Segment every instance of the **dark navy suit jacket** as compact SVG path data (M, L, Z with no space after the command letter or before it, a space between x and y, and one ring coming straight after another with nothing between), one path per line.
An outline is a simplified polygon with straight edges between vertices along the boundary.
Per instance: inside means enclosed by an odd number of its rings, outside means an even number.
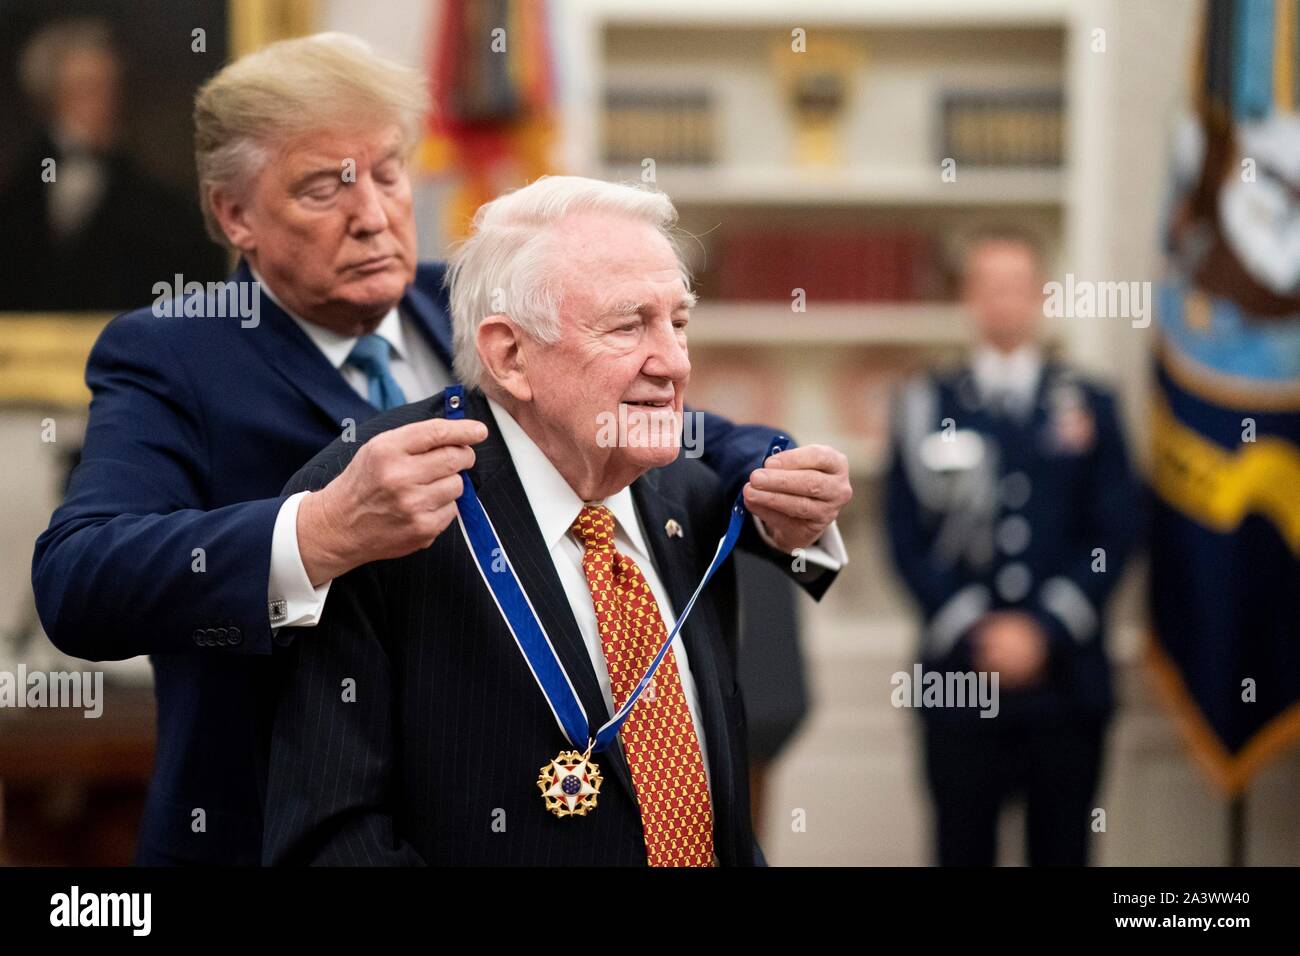
M155 675L159 745L136 857L141 863L208 862L256 864L260 856L262 818L256 767L265 736L254 703L274 648L267 594L272 535L286 480L352 423L359 425L375 415L294 321L262 294L258 325L245 328L239 317L221 318L215 301L190 304L196 315L159 318L148 308L121 315L108 325L91 353L85 377L93 395L81 463L75 471L64 503L35 545L33 583L42 624L54 644L67 653L94 661L151 655ZM704 460L733 492L758 462L771 431L705 416ZM421 265L400 306L416 320L434 350L450 368L451 339L441 263ZM833 574L806 586L818 597ZM231 279L252 281L243 263Z
M354 865L646 865L642 823L627 763L619 748L596 755L605 780L593 815L560 820L545 809L536 782L540 768L568 745L456 527L428 548L404 558L366 565L335 580L322 624L300 635L276 660L275 712L266 806L265 859L268 863ZM750 818L744 712L736 671L737 626L735 564L728 561L704 590L681 634L698 693L703 746L707 748L714 815L714 849L721 865L753 865L757 860ZM468 475L594 727L609 717L590 656L497 425L482 393L467 391L465 413L490 427ZM632 484L631 492L661 579L676 610L684 608L726 529L729 508L718 477L698 462L679 457L673 465L652 470ZM298 474L285 491L321 488L342 471L363 442L387 429L444 415L442 396L378 415L350 442L336 441ZM683 534L671 538L661 530L670 518L679 521ZM355 699L344 699L343 686L351 679Z

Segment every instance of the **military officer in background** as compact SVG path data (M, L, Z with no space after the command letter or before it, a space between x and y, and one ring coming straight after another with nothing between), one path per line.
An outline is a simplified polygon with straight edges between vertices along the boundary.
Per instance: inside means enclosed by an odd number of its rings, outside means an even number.
M924 616L920 655L924 671L998 674L996 716L983 718L974 706L922 706L926 774L935 804L938 862L943 865L993 865L999 812L1007 797L1023 793L1027 806L1027 858L1031 865L1085 865L1090 827L1112 694L1104 638L1104 607L1140 532L1141 492L1130 468L1114 399L1107 391L1045 355L1040 339L1044 300L1042 260L1032 237L1001 229L971 241L963 262L962 296L973 323L975 342L968 360L956 368L927 374L904 384L894 410L894 451L886 489L887 522L893 561Z

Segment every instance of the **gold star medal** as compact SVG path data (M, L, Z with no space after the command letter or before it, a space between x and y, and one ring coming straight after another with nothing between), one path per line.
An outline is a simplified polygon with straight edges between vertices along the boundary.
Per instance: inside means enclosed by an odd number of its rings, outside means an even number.
M590 760L590 750L586 755L575 751L564 751L542 768L537 782L547 809L558 817L583 816L595 810L602 780L598 765Z

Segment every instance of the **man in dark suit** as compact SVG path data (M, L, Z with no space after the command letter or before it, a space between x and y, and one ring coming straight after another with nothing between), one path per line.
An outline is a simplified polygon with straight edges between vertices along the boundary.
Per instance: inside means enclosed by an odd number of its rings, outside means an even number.
M238 250L243 259L227 286L186 290L112 321L91 353L86 375L93 397L82 462L34 552L33 584L44 629L60 650L95 661L151 654L156 676L159 745L136 857L142 863L256 863L260 857L262 817L256 771L260 735L254 687L289 625L307 629L323 619L331 581L357 566L424 548L453 520L460 479L486 429L474 420L420 426L373 444L331 484L312 494L283 495L280 487L302 464L336 437L349 437L376 413L437 392L449 381L453 349L440 264L417 264L410 186L403 161L418 138L426 106L420 74L380 58L352 38L326 35L274 44L225 68L201 90L196 105L196 152L205 214L212 236ZM705 416L703 460L738 490L769 433ZM786 552L803 541L798 499L757 505L772 541Z
M266 804L265 860L272 863L375 864L561 864L750 865L758 859L750 821L744 711L736 675L736 587L730 565L709 584L611 748L593 755L605 777L592 812L564 818L550 812L537 781L557 752L584 745L552 715L569 689L560 680L546 692L523 653L517 614L536 615L580 700L590 734L624 706L708 567L729 520L729 500L716 476L653 435L679 435L689 373L685 331L694 299L666 230L676 214L663 194L574 177L547 177L485 205L452 264L451 295L458 373L470 387L464 414L489 426L466 476L498 536L489 550L471 549L466 535L449 532L415 555L366 565L336 580L326 620L279 656ZM823 459L835 461L807 509L806 544L819 539L850 496L845 459L831 448L809 446L778 454L744 493L750 505L796 490L796 472ZM372 443L458 408L441 396L374 418L353 442L337 441L304 468L285 490L315 489L333 480ZM527 602L501 601L493 577L516 572ZM571 797L588 781L573 774Z
M895 566L924 615L920 659L927 672L997 676L996 699L983 708L946 699L922 710L927 777L936 806L936 860L943 865L993 865L1000 809L1013 794L1027 798L1027 857L1033 866L1086 863L1090 817L1101 768L1103 735L1113 701L1105 648L1105 607L1139 535L1141 503L1112 394L1065 365L1045 358L1038 336L1043 312L1042 266L1031 236L996 229L974 240L966 257L964 295L978 338L969 362L908 381L895 408L894 454L887 481L886 516Z

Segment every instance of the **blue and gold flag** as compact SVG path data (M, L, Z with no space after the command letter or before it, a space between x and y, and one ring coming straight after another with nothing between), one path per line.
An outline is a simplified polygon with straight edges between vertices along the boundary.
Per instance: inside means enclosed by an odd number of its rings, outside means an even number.
M1171 273L1158 298L1160 337L1153 415L1155 505L1152 525L1151 604L1155 633L1151 654L1158 683L1203 768L1229 793L1238 793L1273 755L1300 738L1300 116L1296 115L1299 0L1210 0L1195 72L1194 111L1180 130L1173 157L1173 196L1166 243Z

